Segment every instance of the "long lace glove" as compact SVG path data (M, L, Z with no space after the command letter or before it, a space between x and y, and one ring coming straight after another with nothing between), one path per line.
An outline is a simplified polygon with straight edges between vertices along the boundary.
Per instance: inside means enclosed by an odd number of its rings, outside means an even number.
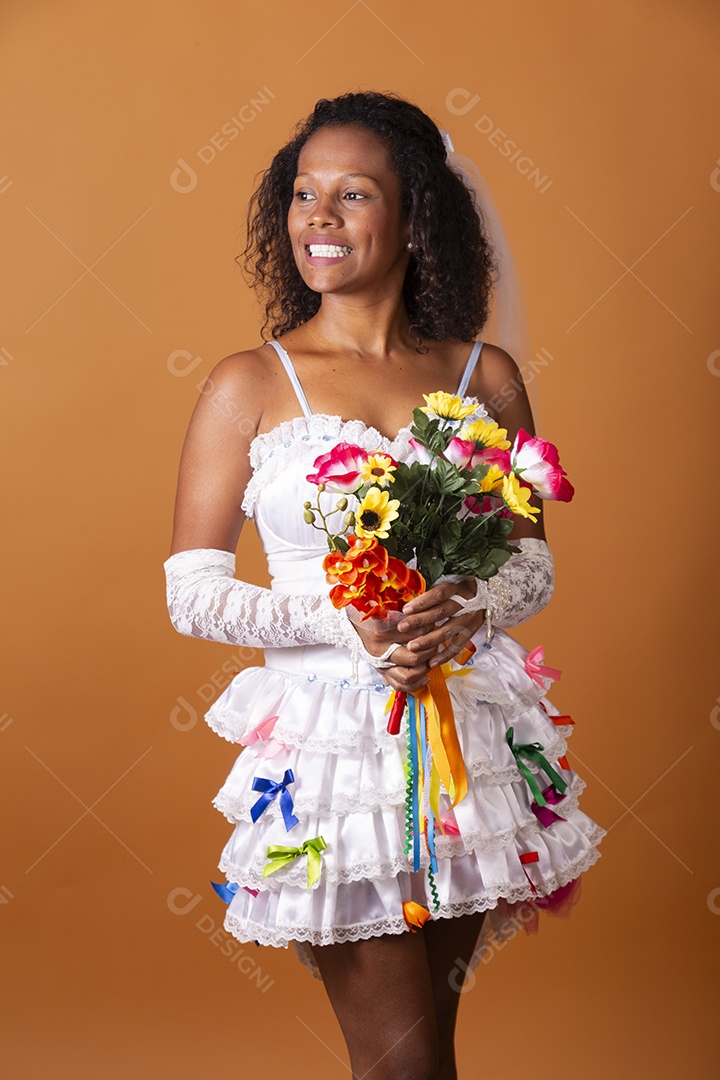
M167 604L172 624L179 633L214 641L251 647L289 647L307 644L327 644L351 650L355 661L360 656L375 666L382 666L387 656L375 657L368 653L344 611L335 609L327 595L302 595L278 593L234 578L236 557L231 551L205 548L177 552L163 563L166 576Z
M456 594L451 598L459 603L466 613L486 608L486 634L490 637L492 624L505 628L518 626L543 609L550 600L554 590L554 560L548 544L542 539L524 537L509 542L521 548L520 552L514 553L492 578L486 581L477 578L476 596L466 599Z

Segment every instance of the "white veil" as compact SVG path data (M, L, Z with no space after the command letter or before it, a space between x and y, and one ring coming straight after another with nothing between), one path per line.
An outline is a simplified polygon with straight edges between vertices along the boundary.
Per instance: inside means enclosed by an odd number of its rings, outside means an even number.
M485 233L493 249L498 269L498 278L494 287L489 319L482 331L482 339L498 345L510 354L517 364L530 401L536 430L540 432L539 401L537 381L531 359L524 290L522 281L493 196L480 171L471 159L456 152L448 132L441 130L441 136L448 152L448 165L459 174L475 197L482 216ZM508 401L517 394L517 387L511 383L504 392ZM502 400L493 412L502 411Z

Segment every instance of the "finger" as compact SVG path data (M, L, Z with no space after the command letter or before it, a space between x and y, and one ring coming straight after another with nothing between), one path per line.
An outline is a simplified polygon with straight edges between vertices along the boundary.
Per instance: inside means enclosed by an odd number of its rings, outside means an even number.
M440 585L433 586L422 594L409 601L402 609L403 613L412 614L441 603L454 593L457 592L458 587L456 583L447 582Z
M398 623L397 629L402 634L421 631L443 619L449 618L456 614L460 609L459 605L454 601L448 599L441 603L405 618Z
M439 649L445 647L446 643L457 638L461 643L458 650L471 639L474 631L470 626L460 620L468 617L461 617L449 620L440 627L425 635L416 638L408 644L407 649L412 652L419 650L425 651L429 648Z
M401 646L394 650L388 662L392 661L392 666L396 666L408 668L416 668L420 665L425 664L434 656L437 650L437 646L433 645L421 650L414 650Z

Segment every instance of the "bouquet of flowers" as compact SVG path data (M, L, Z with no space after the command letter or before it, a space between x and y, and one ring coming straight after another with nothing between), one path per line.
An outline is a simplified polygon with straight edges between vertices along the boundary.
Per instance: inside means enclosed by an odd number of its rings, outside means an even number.
M318 486L317 504L305 503L305 521L326 533L330 551L324 562L332 602L338 608L350 606L367 617L386 619L391 612L399 613L406 602L450 574L490 579L518 548L507 540L517 515L536 521L541 509L530 504L530 496L569 502L575 493L560 464L556 446L521 429L511 445L506 431L490 418L473 418L479 407L445 392L424 395L426 406L415 408L410 432L414 461L398 462L387 454L342 442L316 460L307 480ZM343 495L327 514L321 508L320 497L325 491ZM343 514L341 529L331 529L327 519L338 513Z
M353 621L380 620L383 630L401 619L404 604L443 579L455 575L491 579L518 548L508 541L516 515L536 522L540 509L529 502L531 496L569 502L574 494L553 444L520 429L512 444L505 429L486 416L480 405L464 404L462 398L441 391L424 396L425 406L413 409L409 461L398 462L385 453L342 442L316 459L307 480L318 487L317 503L304 502L304 520L327 535L329 551L322 564L335 608L346 608ZM412 850L414 871L420 869L420 838L424 837L429 858L428 875L436 909L439 903L432 874L437 870L434 848L435 822L445 832L439 817L439 792L441 783L455 807L467 792L467 780L446 681L449 676L460 673L475 649L471 644L457 657L458 667L449 663L429 669L429 684L413 694L395 691L390 695L388 732L398 735L403 716L407 717L408 733L406 854ZM341 496L330 509L323 509L321 499L327 492ZM332 528L328 520L342 514L339 528Z

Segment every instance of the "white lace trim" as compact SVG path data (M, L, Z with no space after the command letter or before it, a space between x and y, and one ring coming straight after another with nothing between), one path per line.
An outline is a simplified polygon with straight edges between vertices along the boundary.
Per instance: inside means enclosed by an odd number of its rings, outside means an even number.
M385 934L396 934L410 931L403 917L389 917L347 927L335 927L318 929L296 926L267 927L248 918L240 918L228 909L225 915L224 928L240 941L257 941L262 945L287 948L292 942L305 942L318 946L350 941L364 940ZM502 898L511 904L542 897L571 882L595 864L601 857L601 852L594 846L567 867L550 875L539 884L535 883L536 893L532 891L529 883L522 884L502 883L488 887L477 897L441 904L437 912L433 912L433 918L457 917L494 908ZM588 839L592 845L599 844L606 832L598 826Z
M261 853L248 862L234 863L223 850L218 865L229 881L264 890L280 891L285 885L307 889L307 867L305 858L294 862L267 878L263 878L263 869L267 861L265 853ZM321 874L313 889L320 887L325 883L346 884L358 881L393 878L402 872L412 872L413 859L403 853L384 859L369 859L347 865L339 866L323 858ZM494 854L520 840L524 841L539 834L552 838L547 829L535 820L521 826L515 826L493 836L476 836L476 842L471 846L466 840L461 839L462 848L454 855L475 855ZM577 807L561 815L583 835L586 835L578 822L591 821ZM452 851L447 853L443 847L444 839L441 835L436 844L437 859L454 858ZM420 850L420 862L422 869L427 869L429 858L427 851ZM591 823L593 830L601 827ZM559 814L562 807L561 803L557 808Z
M382 809L404 807L407 789L403 786L389 791L374 790L362 792L355 796L333 791L330 796L299 793L294 799L294 813L300 818L317 815L345 816L360 813L372 813ZM232 824L251 823L250 809L260 797L258 792L249 790L237 795L223 787L212 800L212 805ZM586 781L574 772L567 780L568 786L563 801L554 808L563 817L562 807L576 809L577 797L586 785ZM275 798L262 814L270 819L279 819L282 815L279 800ZM509 777L507 784L521 784L523 791L526 780L515 767L515 775ZM469 833L461 844L463 852L467 846L477 847L472 838L481 834ZM447 843L438 829L437 842ZM532 762L532 771L537 775L541 770ZM504 786L493 779L489 782L499 787Z
M383 451L400 460L410 453L410 426L402 427L394 439L389 439L372 426L368 426L361 420L344 420L336 415L317 413L309 417L299 416L282 422L269 431L255 436L250 445L249 458L253 473L243 496L242 508L247 517L252 517L259 491L273 478L283 471L288 461L297 457L297 442L301 441L309 446L321 446L325 443L343 441L359 445L366 449ZM466 422L483 417L488 418L487 409L474 397L465 397L462 402L476 405L476 411Z
M290 748L323 755L332 754L344 754L350 751L362 753L381 753L397 749L399 736L389 735L386 731L367 734L357 730L344 733L342 737L328 738L310 735L301 729L292 729L285 723L276 733L277 741ZM506 766L496 766L488 756L476 757L470 753L465 756L465 763L468 774L474 777L486 777L498 784L508 783L522 779L522 774L514 762ZM567 739L573 734L573 725L557 725L549 736L534 736L533 741L539 740L544 748L544 756L553 762L568 753ZM230 728L233 719L237 725L237 717L229 713L226 720L215 716L206 718L211 729L235 745L243 745ZM540 766L532 761L524 762L532 773L541 772Z

